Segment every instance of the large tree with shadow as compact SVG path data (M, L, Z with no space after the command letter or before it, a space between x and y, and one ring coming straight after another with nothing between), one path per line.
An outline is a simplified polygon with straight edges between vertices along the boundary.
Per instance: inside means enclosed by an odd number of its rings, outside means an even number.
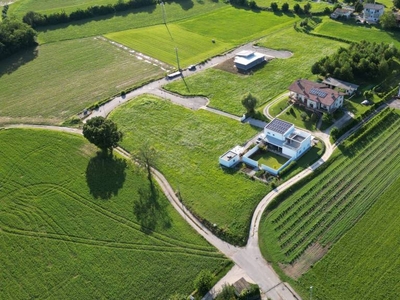
M112 154L112 149L118 146L118 142L122 140L123 135L121 131L118 130L117 125L113 121L106 119L102 117L94 117L86 122L86 123L83 127L83 134L86 139L101 149L106 154L109 150Z

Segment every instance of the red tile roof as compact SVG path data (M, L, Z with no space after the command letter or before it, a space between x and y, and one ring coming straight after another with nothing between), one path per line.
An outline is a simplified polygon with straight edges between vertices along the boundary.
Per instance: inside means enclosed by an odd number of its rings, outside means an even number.
M300 79L293 82L289 88L289 91L299 94L303 95L308 99L312 100L312 101L321 103L327 106L331 106L335 101L341 94L338 92L328 87L324 84L319 83L303 79Z

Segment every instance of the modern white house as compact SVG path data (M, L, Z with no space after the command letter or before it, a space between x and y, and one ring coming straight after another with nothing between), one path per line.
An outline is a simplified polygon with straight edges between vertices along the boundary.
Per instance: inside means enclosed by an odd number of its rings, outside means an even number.
M289 94L290 99L296 103L302 105L311 110L326 113L332 113L343 105L344 98L344 94L337 91L328 87L327 85L303 79L300 79L293 82L289 88L290 93Z
M384 6L380 4L368 3L366 3L362 6L364 6L363 13L363 18L366 22L371 23L377 23L384 12Z
M227 167L233 167L242 160L240 156L243 151L243 147L237 146L232 149L228 151L219 157L219 163L224 166Z
M311 147L311 134L305 131L295 128L294 125L288 122L275 118L269 123L265 126L264 131L265 137L263 142L267 145L268 149L272 149L292 159L296 159L300 156Z
M262 144L266 146L267 151L271 151L288 159L285 163L276 169L271 166L264 165L253 159L251 157L260 150L260 144L257 144L246 152L242 147L238 146L220 156L219 161L220 164L226 167L232 167L241 162L253 167L262 169L274 175L278 175L281 170L294 160L298 159L302 155L311 147L312 135L305 131L298 129L291 123L275 118L265 126L262 140Z
M332 77L327 77L321 82L327 85L328 87L333 88L335 87L345 91L347 93L345 94L351 95L355 93L358 90L359 86L354 84L336 79Z
M266 60L266 56L264 54L248 50L243 50L236 54L234 61L234 63L237 69L243 71L247 71L257 65L265 61Z

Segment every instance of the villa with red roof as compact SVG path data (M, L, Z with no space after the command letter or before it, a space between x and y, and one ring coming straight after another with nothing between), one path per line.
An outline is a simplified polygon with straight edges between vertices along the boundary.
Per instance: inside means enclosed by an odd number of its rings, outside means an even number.
M325 113L332 113L343 105L344 98L344 94L337 91L331 88L324 84L311 81L303 79L299 79L290 85L289 89L290 93L289 96L291 100L312 110Z

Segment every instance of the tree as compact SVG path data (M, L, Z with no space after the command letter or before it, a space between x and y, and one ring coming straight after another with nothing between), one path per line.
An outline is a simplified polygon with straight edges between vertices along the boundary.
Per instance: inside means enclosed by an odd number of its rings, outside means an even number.
M286 1L285 3L283 3L281 8L282 12L288 12L289 10L289 5Z
M140 166L146 170L147 172L148 179L151 185L153 184L152 179L151 168L152 168L156 167L157 159L157 153L154 147L151 146L148 141L145 141L142 145L137 153L134 157Z
M226 284L224 284L222 290L218 295L216 299L217 300L236 300L235 290L234 290L233 286Z
M306 3L304 6L304 13L306 14L310 13L311 8L311 4L310 3Z
M358 12L359 13L363 11L363 4L359 1L358 0L355 4L354 9L355 7L355 12Z
M301 14L302 13L302 9L298 3L296 3L293 8L295 13L297 14Z
M385 11L381 17L380 18L380 22L382 26L382 28L387 29L395 28L397 26L396 22L396 18L393 12L389 11Z
M112 149L118 145L118 142L122 140L123 136L122 132L118 131L117 125L112 121L99 116L100 117L95 117L87 121L83 128L83 134L85 138L106 153L108 150L112 153Z
M393 4L396 8L400 8L400 0L393 0Z
M271 2L270 6L273 12L274 10L274 12L278 11L278 4L275 2Z
M241 102L242 104L246 109L248 114L254 113L256 105L257 106L258 99L255 97L250 93L248 93L242 98Z
M202 296L206 294L211 288L212 287L211 284L213 276L211 272L207 270L202 270L198 275L195 280L194 283L194 288L197 289L198 293Z
M335 127L331 129L330 134L332 136L333 140L335 140L336 141L339 136L340 132L339 134L339 129L336 127Z

